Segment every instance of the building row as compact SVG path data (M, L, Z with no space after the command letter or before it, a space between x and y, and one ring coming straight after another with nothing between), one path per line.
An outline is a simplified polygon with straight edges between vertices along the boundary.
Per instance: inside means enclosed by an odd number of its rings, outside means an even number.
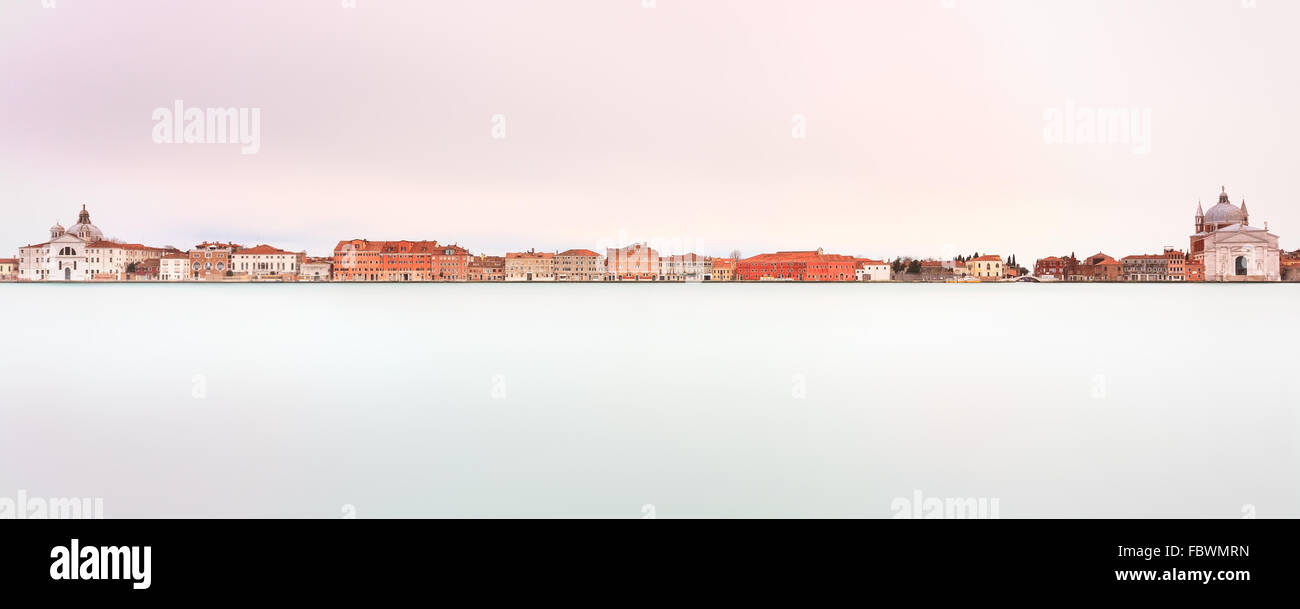
M1279 238L1268 230L1267 222L1263 228L1249 225L1249 213L1244 198L1238 206L1232 203L1225 187L1219 195L1217 203L1206 211L1198 201L1194 218L1194 230L1189 239L1189 248L1185 251L1166 245L1161 253L1128 255L1117 260L1101 252L1080 261L1073 256L1049 257L1036 261L1034 274L1039 278L1066 281L1121 281L1144 282L1229 281L1267 281L1296 280L1300 267L1297 260L1300 256L1283 252L1279 246Z
M764 253L746 258L714 257L692 253L664 255L644 242L606 250L603 254L587 249L571 249L560 252L519 251L500 256L472 253L463 246L426 240L375 241L357 238L338 242L330 257L316 258L264 244L248 247L232 242L203 242L185 251L171 246L155 247L106 239L83 204L76 223L66 229L57 223L50 228L48 241L21 247L17 258L0 259L0 280L37 281L300 281L401 282L457 281L480 282L659 282L778 281L835 282L909 280L934 281L1005 280L1018 278L1023 272L1013 256L979 255L943 260L879 260L829 253L821 249ZM1205 212L1198 203L1188 250L1165 247L1161 253L1129 255L1117 260L1102 252L1080 260L1072 255L1038 259L1033 268L1034 279L1065 281L1125 281L1140 282L1300 280L1300 251L1289 254L1280 250L1277 237L1264 228L1251 227L1244 199L1238 207L1229 200L1225 187L1217 204Z

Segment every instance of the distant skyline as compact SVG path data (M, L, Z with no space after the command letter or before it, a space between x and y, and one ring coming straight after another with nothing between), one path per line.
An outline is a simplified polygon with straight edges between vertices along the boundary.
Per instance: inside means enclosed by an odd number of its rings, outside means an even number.
M1253 226L1268 223L1287 251L1300 247L1300 177L1296 171L1300 82L1292 77L1300 3L1259 0L1252 9L1238 0L961 0L873 1L657 0L645 9L641 0L356 0L354 9L339 0L120 1L12 0L0 6L0 258L44 239L55 220L68 226L85 203L105 235L131 242L187 248L204 240L261 243L323 257L340 239L438 239L481 252L599 248L641 241L681 245L663 253L725 254L813 248L871 258L987 253L1016 256L1025 267L1044 255L1151 253L1168 244L1185 250L1198 200L1209 208L1224 185L1234 203L1247 199ZM180 100L188 107L258 109L260 131L255 154L242 154L239 144L155 144L155 112ZM1136 122L1092 144L1087 113Z

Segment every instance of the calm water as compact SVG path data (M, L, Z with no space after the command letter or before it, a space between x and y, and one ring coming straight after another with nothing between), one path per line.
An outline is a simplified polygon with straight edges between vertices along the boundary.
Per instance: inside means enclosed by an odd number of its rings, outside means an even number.
M649 503L657 516L891 516L895 497L997 498L1001 516L1239 516L1248 504L1261 517L1300 516L1300 373L1297 365L1299 285L539 285L42 285L0 284L0 314L7 321L0 369L0 496L102 497L107 517L162 516L426 516L563 516L640 517Z

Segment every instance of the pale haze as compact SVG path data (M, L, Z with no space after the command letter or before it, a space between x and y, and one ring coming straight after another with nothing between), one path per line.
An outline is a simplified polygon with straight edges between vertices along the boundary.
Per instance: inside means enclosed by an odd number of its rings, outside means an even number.
M665 240L705 254L814 248L865 256L941 256L956 252L1016 254L1023 265L1045 255L1152 252L1167 244L1185 248L1198 198L1212 205L1221 185L1250 205L1252 224L1268 223L1289 251L1300 238L1300 178L1295 170L1300 82L1294 71L1300 2L1262 0L1249 9L1238 0L1086 1L1007 0L823 1L658 0L646 9L641 0L470 1L322 0L233 1L96 0L6 0L0 17L0 258L44 239L55 220L68 225L84 203L109 237L186 248L202 240L258 241L324 256L340 238L438 239L482 252L603 246L630 240ZM242 156L237 145L165 145L152 142L152 112L179 99L191 106L260 108L260 151ZM1066 106L1149 109L1150 152L1136 155L1128 143L1055 144L1044 141L1045 113ZM492 137L496 115L504 117L505 139Z

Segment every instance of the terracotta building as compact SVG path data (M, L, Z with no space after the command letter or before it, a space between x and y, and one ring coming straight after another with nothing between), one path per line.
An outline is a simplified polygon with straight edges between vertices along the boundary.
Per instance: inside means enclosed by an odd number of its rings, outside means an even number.
M481 255L471 258L468 267L468 281L478 281L497 282L505 280L505 257Z
M0 260L0 281L11 281L16 280L18 276L19 262L18 258L5 258Z
M1038 277L1051 277L1061 281L1067 280L1070 267L1078 263L1072 257L1060 257L1050 256L1036 261L1034 269L1034 275Z
M600 281L605 280L606 276L604 261L600 255L594 251L583 249L570 249L555 255L555 277L557 281Z
M607 248L605 261L606 265L606 271L614 281L653 281L660 275L660 258L658 252L646 244L637 243L625 247L617 248Z
M334 251L332 272L334 281L463 281L468 279L468 267L471 256L467 249L456 245L440 244L436 241L372 241L361 239L338 242Z
M233 252L240 249L240 245L232 243L210 242L205 242L195 246L188 254L190 259L190 280L221 281L229 273L233 274L231 268Z
M1099 252L1080 261L1073 261L1067 269L1067 281L1120 281L1122 277L1122 264L1109 255Z
M827 254L820 248L814 251L787 251L757 255L738 262L737 274L741 280L750 281L777 280L800 281L857 281L856 264L854 257L834 254Z

